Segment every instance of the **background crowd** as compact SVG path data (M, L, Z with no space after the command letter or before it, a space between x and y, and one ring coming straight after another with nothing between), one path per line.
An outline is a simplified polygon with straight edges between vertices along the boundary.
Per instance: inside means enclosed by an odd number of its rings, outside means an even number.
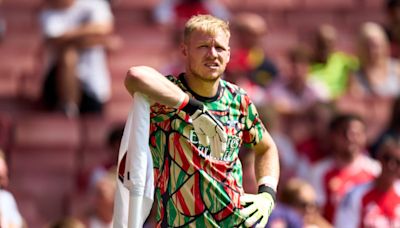
M270 218L268 227L357 227L359 223L364 227L400 227L400 85L400 0L324 1L300 0L286 1L248 0L161 0L157 1L101 0L0 0L0 149L0 227L110 227L115 187L115 172L119 143L131 98L123 87L123 79L129 66L140 64L151 65L166 74L177 75L184 70L179 46L184 22L193 14L211 14L230 21L231 31L231 59L223 79L243 87L256 105L262 119L278 146L281 164L281 177L278 189L278 203ZM240 155L244 170L243 185L246 192L257 192L252 163L254 156L250 151L242 150ZM150 217L147 226L152 227L154 217Z

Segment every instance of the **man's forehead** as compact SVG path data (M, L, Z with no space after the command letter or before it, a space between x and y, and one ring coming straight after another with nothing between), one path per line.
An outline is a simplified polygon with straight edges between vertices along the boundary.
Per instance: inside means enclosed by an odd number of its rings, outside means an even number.
M190 36L190 37L191 40L195 40L200 42L203 41L207 41L212 42L210 41L223 42L229 42L229 36L223 31L222 30L210 31L196 30L195 32L194 30Z

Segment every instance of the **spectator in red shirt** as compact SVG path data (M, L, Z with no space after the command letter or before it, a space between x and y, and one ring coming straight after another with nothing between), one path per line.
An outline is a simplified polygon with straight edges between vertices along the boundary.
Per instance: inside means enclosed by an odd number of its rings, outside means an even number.
M336 223L336 227L344 227L348 228L367 227L373 228L390 227L400 227L400 168L400 141L390 137L385 140L378 153L378 158L382 166L382 172L377 178L367 183L356 186L347 195L341 203L337 211Z
M378 162L367 156L366 147L366 126L362 119L357 116L348 114L340 114L334 117L330 124L329 133L331 156L316 163L309 170L309 177L311 182L317 193L317 201L323 210L323 215L329 222L333 221L335 211L342 197L354 186L374 179L380 173L380 167Z

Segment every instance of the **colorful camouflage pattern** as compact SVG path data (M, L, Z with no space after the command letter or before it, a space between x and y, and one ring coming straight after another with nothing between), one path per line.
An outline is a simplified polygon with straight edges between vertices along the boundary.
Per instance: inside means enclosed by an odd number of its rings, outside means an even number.
M238 157L239 149L242 144L251 147L259 142L265 129L259 119L256 109L244 91L231 83L221 80L219 95L213 100L199 98L224 126L228 135L227 148L222 159L217 160L208 156L210 148L199 145L197 137L189 120L189 115L184 112L155 103L151 108L150 145L154 165L155 185L155 201L157 205L157 213L156 218L158 227L239 227L243 225L244 221L239 214L240 203L238 198L243 194L242 181L242 167ZM168 76L166 77L191 96L194 96L185 85L185 82L182 75L178 78Z

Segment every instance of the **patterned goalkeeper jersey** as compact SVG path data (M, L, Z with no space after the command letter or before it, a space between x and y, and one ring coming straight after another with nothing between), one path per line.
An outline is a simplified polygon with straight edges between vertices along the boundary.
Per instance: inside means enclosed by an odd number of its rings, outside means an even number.
M211 148L200 145L187 113L157 103L151 106L150 129L150 149L153 157L155 181L155 201L157 205L157 227L238 227L243 226L244 220L239 214L240 203L238 198L243 194L242 181L242 168L238 155L241 144L251 147L258 143L262 137L265 129L260 120L255 107L242 89L221 79L216 97L207 98L197 95L188 87L182 73L179 78L168 76L166 77L191 96L203 102L214 116L224 125L225 131L228 135L227 148L222 158L218 160L209 156Z

